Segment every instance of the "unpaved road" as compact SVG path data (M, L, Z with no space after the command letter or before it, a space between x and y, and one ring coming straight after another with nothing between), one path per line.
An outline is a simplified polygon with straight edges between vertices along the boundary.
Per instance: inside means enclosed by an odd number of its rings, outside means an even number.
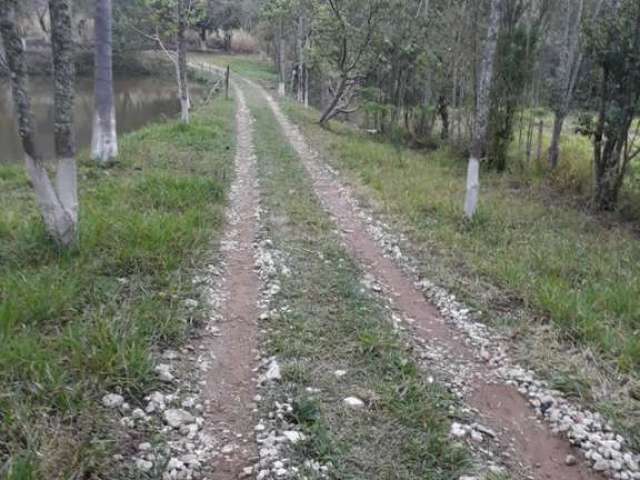
M238 176L232 198L231 219L225 245L227 271L224 292L225 303L220 341L208 346L216 356L204 391L209 401L208 423L213 432L226 436L229 446L216 467L215 479L237 478L256 454L249 440L255 421L252 416L255 383L253 378L254 360L257 344L257 306L259 280L254 270L253 244L256 234L255 216L259 200L256 184L250 113L242 89L252 89L252 95L264 96L281 128L285 139L292 145L311 178L317 196L343 234L344 243L353 257L359 261L365 271L377 279L383 287L383 294L403 318L411 319L414 333L424 342L445 350L453 362L464 366L461 371L467 386L464 402L478 413L478 420L489 426L496 434L495 445L506 454L502 459L514 472L526 472L527 478L581 480L602 478L580 459L577 465L566 465L567 455L578 455L565 439L552 433L548 427L537 420L527 401L515 387L496 382L494 377L486 374L487 366L478 360L478 354L451 325L447 324L399 265L386 256L382 248L367 231L367 227L355 210L350 192L322 163L317 153L313 151L297 127L289 121L273 98L256 84L242 80L235 87L239 107L237 120L238 130Z
M535 479L554 479L581 480L601 478L585 465L569 466L565 463L566 456L575 453L567 441L553 434L536 420L527 402L514 387L484 382L480 364L475 363L476 356L460 338L459 332L454 331L447 325L433 306L429 304L422 293L415 288L414 284L393 261L386 257L383 250L367 232L367 228L356 214L347 198L345 187L322 166L317 155L310 147L297 127L290 122L274 99L263 90L259 89L266 98L286 137L305 166L313 182L315 192L342 232L346 245L353 256L360 261L365 270L381 281L399 311L415 321L416 330L426 341L446 347L452 357L457 357L474 367L470 378L475 382L465 401L478 411L482 420L498 433L498 441L505 448L512 449L519 463L525 464Z

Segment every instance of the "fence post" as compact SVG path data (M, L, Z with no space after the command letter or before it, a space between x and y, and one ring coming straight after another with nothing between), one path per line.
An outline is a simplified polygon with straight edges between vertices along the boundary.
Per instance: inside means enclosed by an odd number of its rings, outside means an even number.
M228 65L226 69L225 78L225 98L228 99L229 99L229 93L230 73L230 66Z

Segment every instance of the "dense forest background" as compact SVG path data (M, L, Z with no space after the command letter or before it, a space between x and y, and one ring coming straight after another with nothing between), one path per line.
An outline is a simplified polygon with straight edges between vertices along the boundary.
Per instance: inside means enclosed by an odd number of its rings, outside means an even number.
M173 13L177 5L184 3L185 39L190 50L218 50L269 55L278 73L280 94L289 93L300 102L320 108L322 125L334 118L351 120L375 135L428 150L446 146L463 158L472 152L486 171L518 173L524 183L542 182L580 206L602 211L620 211L627 219L637 220L640 192L635 161L640 153L636 115L640 86L640 5L630 0L510 0L496 1L384 0L330 1L308 0L113 0L113 37L115 69L135 69L137 52L173 45L178 21ZM21 28L27 49L36 59L28 64L37 73L47 69L49 63L47 47L50 29L46 0L20 1ZM93 1L74 1L73 37L79 48L80 71L91 72L93 32ZM0 70L6 62L0 58Z

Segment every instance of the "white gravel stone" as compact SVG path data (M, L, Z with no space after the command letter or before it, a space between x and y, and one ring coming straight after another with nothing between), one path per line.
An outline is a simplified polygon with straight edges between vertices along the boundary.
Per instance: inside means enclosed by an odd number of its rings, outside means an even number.
M171 382L174 380L174 376L171 372L171 366L167 364L160 364L155 367L154 371L158 374L159 379L164 382Z
M276 359L272 359L266 372L262 377L262 382L269 381L277 381L281 380L281 369L279 364Z
M344 404L349 407L354 408L362 408L366 405L365 404L362 400L356 397L348 397L343 400Z
M105 407L110 408L117 408L123 405L124 401L123 396L116 394L108 394L102 397L102 403Z
M296 431L283 431L282 433L283 435L290 443L295 444L301 441L305 440L305 436L303 433Z
M169 409L165 411L163 416L166 423L170 426L174 428L179 428L184 425L192 424L195 422L195 418L188 412L184 410L178 409Z
M199 302L197 300L191 299L186 299L184 302L185 307L189 309L194 309L198 307L199 306Z
M135 463L137 469L142 472L149 472L153 467L153 463L150 461L143 459L137 459Z

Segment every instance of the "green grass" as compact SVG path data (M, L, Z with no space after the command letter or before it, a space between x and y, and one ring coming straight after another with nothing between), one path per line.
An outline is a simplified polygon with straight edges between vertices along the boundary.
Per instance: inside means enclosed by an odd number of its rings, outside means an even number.
M351 479L458 479L469 465L463 448L447 439L450 426L448 408L455 405L443 388L428 383L412 359L412 354L392 328L388 312L362 288L360 280L362 273L341 245L330 219L318 203L302 165L284 138L269 108L251 89L247 88L249 101L256 119L256 152L258 157L266 225L275 248L282 252L292 274L280 276L282 292L274 298L271 308L290 307L277 319L269 320L268 351L282 361L284 383L271 400L276 402L292 397L294 406L292 419L304 429L308 438L296 453L300 461L310 459L333 465L330 478ZM368 401L369 408L355 412L342 406L342 399L353 394ZM339 380L333 375L333 370L348 369L348 375ZM321 388L320 394L308 394L306 387Z
M77 251L61 253L46 236L22 167L0 166L0 325L0 477L13 479L60 478L84 478L105 470L111 452L118 448L97 403L106 392L119 391L136 405L155 383L152 367L152 353L155 349L181 343L197 316L183 311L184 298L193 298L192 273L199 260L214 247L222 226L224 208L234 151L233 102L218 100L194 114L192 123L187 126L172 122L154 125L122 138L119 163L111 169L98 169L83 155L80 173L81 199L80 240Z
M522 302L546 314L570 339L590 346L609 359L614 359L623 371L631 371L640 366L640 245L635 237L623 228L606 228L595 219L572 208L554 205L553 198L548 199L510 177L484 173L480 209L476 219L470 224L462 220L461 206L464 196L464 163L444 149L428 154L406 150L399 154L396 148L337 126L339 134L320 131L313 123L314 117L289 104L288 112L324 142L336 164L370 188L388 212L406 221L414 238L466 268L471 274L490 280Z
M591 215L540 184L527 181L521 173L499 175L482 172L481 208L472 224L463 220L462 207L464 196L465 160L446 149L426 153L392 146L335 123L330 131L321 130L316 123L318 112L306 111L293 102L285 102L286 109L331 163L351 179L364 199L370 198L411 239L414 246L412 253L420 262L423 274L455 293L465 301L483 312L485 321L507 331L515 340L518 360L540 372L555 385L562 385L569 396L576 397L605 414L639 447L638 402L628 392L640 386L640 247L635 233L611 220Z
M255 81L265 82L269 84L277 80L277 73L272 62L257 55L230 55L191 53L190 58L198 62L208 62L223 68L227 66L231 66L232 75L235 73Z

